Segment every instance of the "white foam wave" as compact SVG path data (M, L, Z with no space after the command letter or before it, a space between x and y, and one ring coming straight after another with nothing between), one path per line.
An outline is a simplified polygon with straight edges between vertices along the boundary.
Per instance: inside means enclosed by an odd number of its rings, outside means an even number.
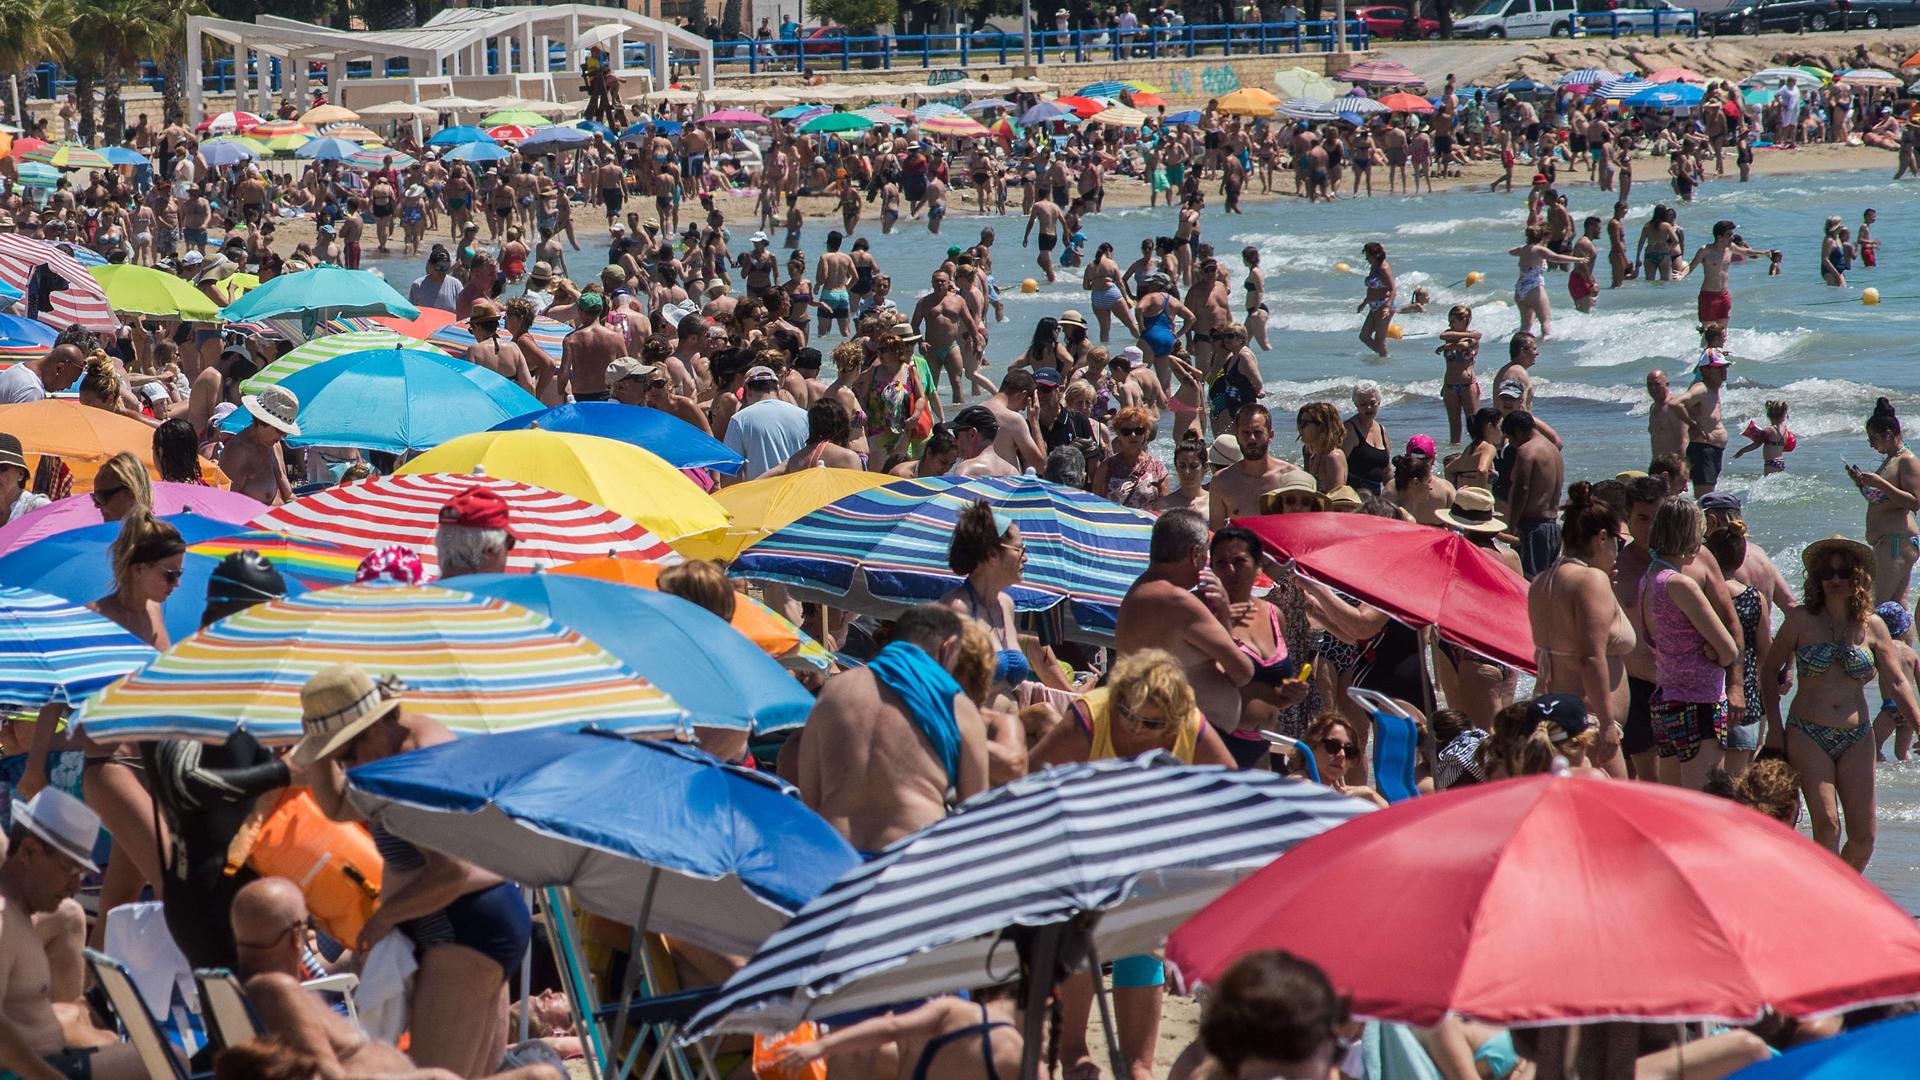
M1394 228L1394 235L1409 237L1442 236L1465 231L1504 228L1525 222L1525 211L1521 210L1495 217L1478 217L1445 219L1436 221L1419 221L1402 223Z

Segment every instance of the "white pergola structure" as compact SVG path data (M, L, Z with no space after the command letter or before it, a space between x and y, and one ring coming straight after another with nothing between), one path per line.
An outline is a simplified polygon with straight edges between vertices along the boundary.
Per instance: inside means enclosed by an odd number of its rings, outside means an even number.
M708 40L681 28L619 8L565 2L551 5L444 9L420 27L380 31L344 31L264 13L251 23L206 16L190 16L187 22L188 123L198 123L204 113L203 42L208 36L231 47L235 55L236 108L270 114L273 98L269 57L282 60L283 93L298 94L305 104L309 63L327 66L332 102L345 105L421 100L423 89L433 96L461 94L477 98L503 94L561 101L583 97L577 69L585 48L603 46L617 71L626 77L624 44L630 41L648 43L653 86L671 83L670 54L695 58L702 87L714 86L712 46ZM568 56L568 71L548 71L548 55L557 42ZM385 77L388 60L406 58L410 75L402 78ZM348 62L370 61L372 77L346 79Z

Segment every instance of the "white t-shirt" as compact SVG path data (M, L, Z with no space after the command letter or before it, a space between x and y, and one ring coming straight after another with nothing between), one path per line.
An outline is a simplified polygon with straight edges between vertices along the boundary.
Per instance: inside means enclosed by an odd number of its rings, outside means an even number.
M769 398L747 406L734 415L728 423L724 443L747 460L741 479L752 479L786 460L806 444L808 433L807 411L792 403L775 398Z
M20 404L42 400L48 395L40 378L30 365L24 362L15 364L0 372L0 404Z
M46 496L23 490L10 509L5 520L11 522L37 509L50 505L51 500Z

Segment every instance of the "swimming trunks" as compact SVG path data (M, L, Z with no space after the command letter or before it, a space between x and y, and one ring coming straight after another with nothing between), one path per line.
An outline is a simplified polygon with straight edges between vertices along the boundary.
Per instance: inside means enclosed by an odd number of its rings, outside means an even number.
M848 290L844 288L823 290L818 301L820 307L834 318L842 318L848 315L850 308L850 295Z
M1598 289L1594 280L1583 271L1577 270L1569 274L1567 287L1570 297L1577 302L1597 295Z
M1685 449L1685 456L1688 463L1690 479L1695 483L1710 486L1716 484L1722 469L1724 447L1700 442L1689 442Z
M1732 302L1729 291L1711 292L1702 292L1698 295L1697 312L1699 320L1703 323L1726 323L1730 317Z
M1516 523L1517 547L1524 575L1530 579L1549 568L1558 557L1561 543L1559 522L1553 518L1522 518Z
M1038 244L1040 252L1049 252L1055 249L1058 242L1058 234L1041 231L1038 237Z
M1631 756L1653 751L1655 744L1652 722L1651 702L1656 688L1653 682L1628 675L1627 680L1629 692L1629 705L1625 722L1622 728L1621 750Z
M1668 702L1658 696L1657 691L1652 704L1653 725L1656 751L1661 758L1676 758L1682 762L1691 761L1709 736L1724 747L1729 714L1728 703L1724 698L1715 703Z

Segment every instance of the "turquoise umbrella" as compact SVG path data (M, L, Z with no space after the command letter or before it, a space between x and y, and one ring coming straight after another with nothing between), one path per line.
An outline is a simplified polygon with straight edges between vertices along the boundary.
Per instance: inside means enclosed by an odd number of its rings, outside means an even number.
M306 333L310 336L318 323L346 316L373 316L388 315L408 319L419 318L420 310L378 276L370 272L324 266L272 279L253 289L222 310L221 317L230 322L256 322L270 318L299 318Z
M798 131L802 133L840 133L867 129L876 126L871 118L855 113L835 112L821 115L806 121L799 126Z

